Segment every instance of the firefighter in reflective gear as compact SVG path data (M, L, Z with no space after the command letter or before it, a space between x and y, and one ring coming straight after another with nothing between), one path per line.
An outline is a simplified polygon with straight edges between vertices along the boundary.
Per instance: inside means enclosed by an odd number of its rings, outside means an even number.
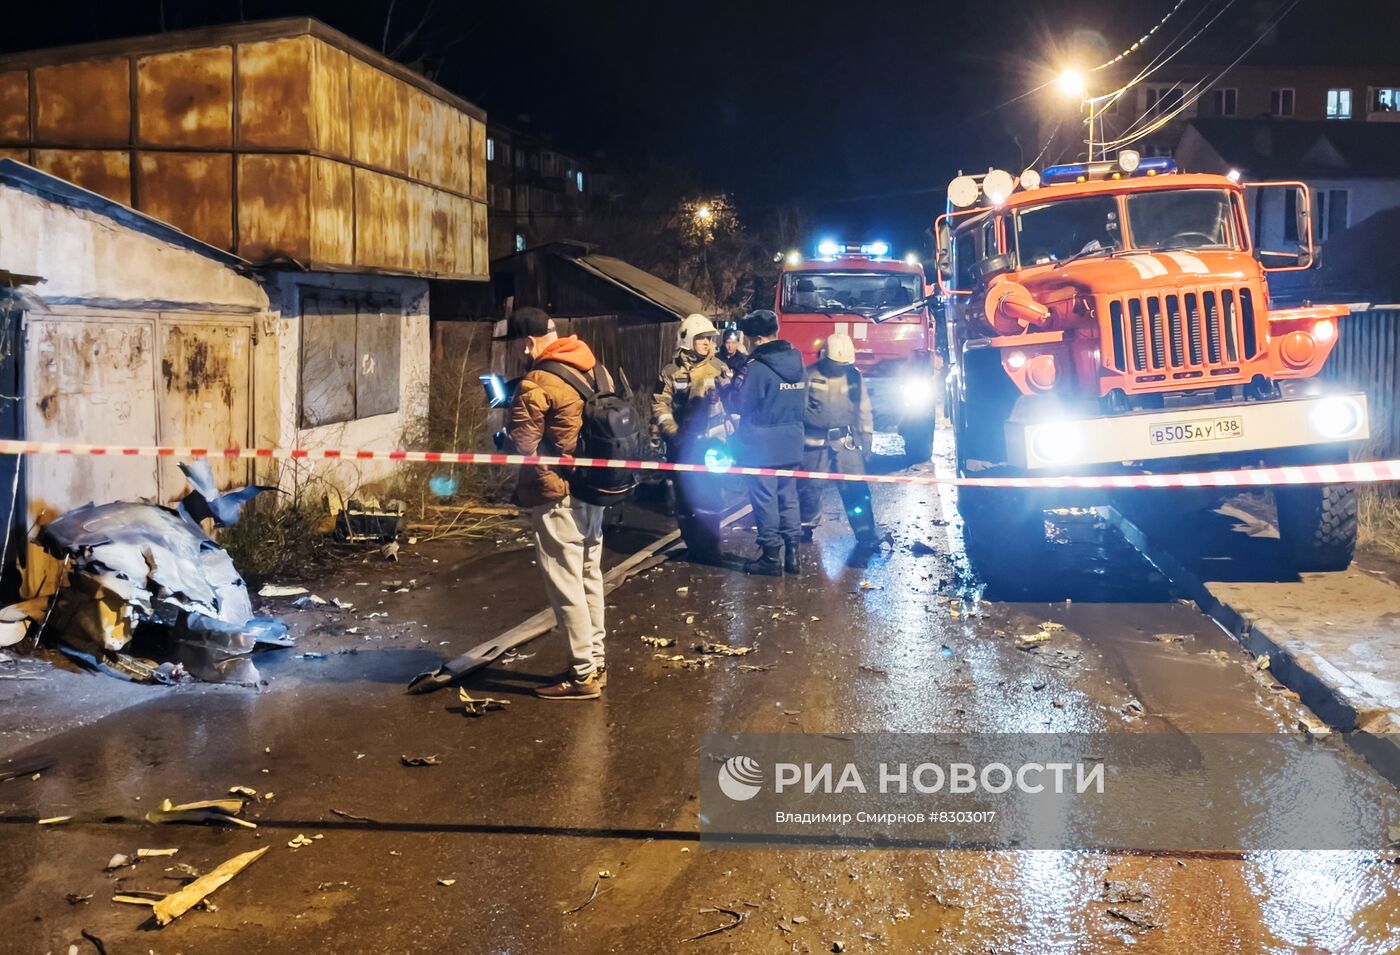
M819 361L806 369L807 386L803 470L865 474L865 457L870 453L874 430L872 407L862 376L855 366L855 348L850 336L838 332L828 336ZM803 480L799 489L801 516L805 536L809 537L820 519L822 493L829 483L836 484L849 521L860 544L872 544L878 541L869 485L864 482Z
M664 444L667 461L703 464L709 451L711 458L729 459L723 448L733 428L725 407L725 397L734 380L731 371L717 356L719 332L708 317L693 313L681 323L677 338L677 351L673 360L662 369L654 389L652 401L652 430ZM720 521L724 507L725 480L714 474L681 472L674 475L677 521L691 561L725 564L720 549Z

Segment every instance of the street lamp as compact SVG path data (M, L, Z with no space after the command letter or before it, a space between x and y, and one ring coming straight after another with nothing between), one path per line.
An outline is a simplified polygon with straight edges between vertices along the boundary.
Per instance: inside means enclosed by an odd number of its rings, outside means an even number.
M1055 82L1059 90L1066 96L1082 99L1087 89L1085 79L1081 72L1073 68L1067 68L1058 77Z
M713 211L708 204L701 204L695 211L695 217L701 224L708 223L713 217Z
M1064 95L1078 102L1081 107L1088 106L1088 135L1087 139L1088 151L1087 157L1090 162L1094 161L1094 138L1096 117L1101 121L1103 111L1117 93L1113 92L1097 97L1089 96L1087 82L1084 74L1077 69L1070 67L1061 72L1054 82L1058 90Z

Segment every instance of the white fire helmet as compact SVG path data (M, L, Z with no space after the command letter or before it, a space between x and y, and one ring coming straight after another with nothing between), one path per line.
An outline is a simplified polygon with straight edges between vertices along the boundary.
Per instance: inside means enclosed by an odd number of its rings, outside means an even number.
M827 337L822 352L822 356L833 363L847 365L853 364L856 360L854 344L849 335L839 332L834 332Z
M706 335L718 336L718 330L709 318L703 314L695 313L686 317L680 324L677 336L677 344L680 349L693 350L694 340L698 337Z

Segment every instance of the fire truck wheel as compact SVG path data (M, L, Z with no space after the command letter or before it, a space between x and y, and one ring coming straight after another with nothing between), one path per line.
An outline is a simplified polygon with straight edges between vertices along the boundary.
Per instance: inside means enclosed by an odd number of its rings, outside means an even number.
M906 460L910 463L924 463L932 458L934 437L936 424L932 416L930 419L910 422L899 428L904 444Z
M958 510L963 522L962 534L967 555L985 573L1001 562L1011 563L1022 568L1028 555L1042 548L1046 544L1044 514L1032 496L1014 489L977 487L963 487L958 489Z
M1277 488L1274 493L1277 509L1281 541L1295 569L1302 571L1338 571L1346 569L1352 560L1357 540L1357 488L1348 484Z

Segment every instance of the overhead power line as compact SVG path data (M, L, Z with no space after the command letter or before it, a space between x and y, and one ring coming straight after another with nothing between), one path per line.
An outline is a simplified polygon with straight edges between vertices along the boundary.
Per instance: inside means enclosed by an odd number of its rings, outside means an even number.
M1174 6L1155 24L1132 44L1125 49L1116 56L1092 68L1089 72L1098 72L1121 61L1138 50L1156 33L1186 4L1187 0L1177 0Z
M1290 0L1262 29L1258 34L1233 61L1213 76L1204 78L1191 86L1178 105L1155 119L1147 126L1137 130L1130 129L1124 136L1116 140L1099 144L1100 150L1120 149L1140 140L1166 125L1194 104L1252 52L1279 23L1296 7L1300 0Z

